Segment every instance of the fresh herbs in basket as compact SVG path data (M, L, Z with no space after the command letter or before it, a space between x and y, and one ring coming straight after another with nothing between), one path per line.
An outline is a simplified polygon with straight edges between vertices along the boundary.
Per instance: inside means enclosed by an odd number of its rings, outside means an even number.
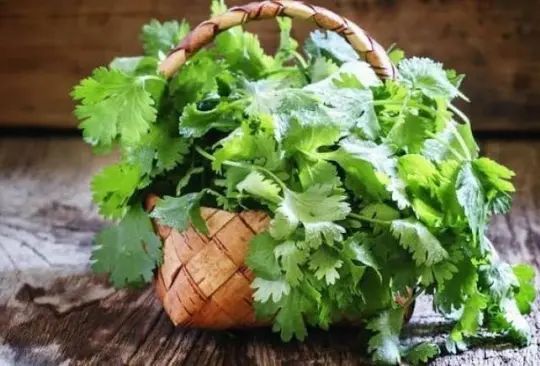
M511 266L500 259L485 233L490 216L510 210L513 172L488 158L480 156L467 117L454 106L455 99L466 99L459 89L463 76L428 58L406 58L400 49L389 50L388 57L397 68L397 77L382 79L338 33L314 31L300 52L290 33L292 25L290 18L277 18L281 33L279 48L273 57L263 51L256 36L236 26L219 34L212 46L198 51L170 79L157 70L168 54L189 32L189 23L151 21L141 29L144 56L116 58L108 67L101 67L75 87L73 95L84 138L100 154L119 148L121 161L105 168L92 179L92 193L102 215L118 222L97 235L92 256L94 271L107 274L116 287L149 283L163 260L160 237L155 233L151 219L182 233L191 225L203 234L209 232L200 207L218 208L230 212L264 211L271 219L269 227L250 241L246 264L256 277L252 283L255 310L260 319L271 319L284 340L306 337L306 324L324 328L343 319L364 320L373 334L367 347L377 362L399 363L402 357L413 363L424 362L440 353L439 345L429 343L405 347L399 341L405 310L420 293L431 294L435 309L456 322L444 345L449 352L466 349L468 340L486 331L504 334L519 346L528 344L532 334L522 314L529 313L535 296L533 268L526 265ZM161 197L150 212L145 211L144 202L153 193ZM213 1L212 14L220 14L228 10L222 1ZM264 2L282 11L292 2Z

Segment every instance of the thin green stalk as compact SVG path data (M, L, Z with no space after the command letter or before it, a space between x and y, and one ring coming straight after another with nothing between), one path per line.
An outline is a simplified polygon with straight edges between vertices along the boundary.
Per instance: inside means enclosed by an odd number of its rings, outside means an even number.
M431 114L432 116L436 116L436 111L435 111L430 108L423 105L407 101L406 103L402 102L398 102L383 100L376 100L372 102L374 106L380 105L381 106L390 105L401 106L405 105L409 107L416 108L424 111L427 113Z
M292 67L284 67L274 70L269 71L263 74L262 77L263 78L267 78L273 75L284 73L292 72L296 71L296 68L291 66Z
M448 106L449 109L457 115L465 122L469 124L470 122L469 118L463 113L463 112L453 105L449 103Z
M137 77L136 81L144 85L147 80L153 80L160 81L166 84L167 82L164 78L152 75L145 75Z
M448 142L446 142L441 139L435 134L429 131L427 131L426 134L430 137L436 140L447 147L449 151L453 153L460 161L464 161L466 160L464 156L462 155L456 150L450 146L449 147Z
M458 142L466 155L467 155L467 160L470 161L472 160L472 157L468 148L463 138L459 132L454 125L452 125L451 124L452 132L458 141Z
M302 69L302 70L306 70L308 67L306 60L304 58L299 52L296 51L292 54L297 63L299 63Z
M408 299L403 305L404 308L406 308L410 306L420 295L424 293L425 289L423 288L418 291L417 291L410 297Z
M303 56L299 53L295 51L292 55L299 68L307 83L311 83L311 79L307 71L308 70L308 66L306 61Z
M387 221L370 218L362 215L353 213L349 213L349 217L362 221L368 222L376 224L385 225L389 225L392 223L389 221Z
M250 164L230 161L225 159L221 164L247 169L251 169L260 171L266 174L270 177L285 191L287 188L284 182L280 180L277 176L266 168ZM215 157L208 153L198 146L196 146L195 149L200 155L207 159L211 161L216 161Z

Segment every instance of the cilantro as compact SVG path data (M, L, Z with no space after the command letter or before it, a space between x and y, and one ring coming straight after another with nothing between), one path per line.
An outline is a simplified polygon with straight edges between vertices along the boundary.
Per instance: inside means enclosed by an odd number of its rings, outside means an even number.
M151 95L145 88L145 77L136 77L128 75L118 70L108 70L104 68L97 68L91 77L83 80L74 90L72 94L74 99L81 102L75 109L75 115L82 121L80 127L83 131L84 140L95 146L110 146L115 139L119 138L124 145L136 144L147 131L156 118L156 110Z
M328 57L337 62L342 63L349 61L356 61L359 57L355 50L341 36L334 32L328 31L314 31L309 37L304 47L307 53L313 56L321 56Z
M349 205L344 201L346 197L341 194L333 192L333 187L328 185L319 185L308 188L305 192L299 193L287 190L284 194L284 198L276 210L276 214L270 225L270 233L277 239L281 239L286 238L296 229L299 224L303 225L305 232L305 239L308 245L314 247L320 246L324 240L330 243L337 241L342 241L344 230L341 226L337 225L332 221L344 219L350 211Z
M268 233L265 232L254 237L250 242L250 248L245 263L254 271L257 276L261 278L274 279L280 276L281 271L274 252L279 242L272 238Z
M293 336L300 340L304 340L307 334L304 317L304 313L309 312L313 312L313 304L301 291L296 289L291 291L291 293L283 298L278 305L280 309L276 316L274 325L273 327L274 331L279 331L281 334L281 338L285 341L291 340Z
M519 282L519 287L515 296L516 301L519 309L522 314L528 314L531 310L531 303L535 300L536 296L536 292L534 284L535 272L532 266L525 265L517 265L513 267L513 271Z
M298 42L293 38L291 37L292 23L292 18L280 17L277 20L280 30L280 40L279 47L276 54L276 59L283 61L286 61L292 58L298 46Z
M404 357L407 361L413 365L417 365L421 364L426 363L440 354L440 349L436 344L430 343L421 343L416 345L415 345L407 350Z
M208 233L208 229L204 221L201 217L200 210L200 201L202 194L200 193L192 193L177 197L166 196L158 201L150 216L157 219L161 225L172 227L181 232L186 231L190 222L202 233Z
M449 81L446 73L442 67L442 64L438 63L426 58L420 58L414 57L409 59L405 59L400 62L398 68L401 81L410 88L418 89L428 97L433 98L443 97L449 99L451 99L458 95L458 89Z
M324 278L327 285L333 285L339 278L339 274L337 270L342 266L343 262L334 252L329 249L324 248L320 248L311 255L309 265L310 269L314 270L315 277L318 279L322 279Z
M401 360L399 346L400 344L399 337L403 323L403 309L399 308L384 311L378 316L371 320L367 325L367 329L371 330L376 333L369 341L368 346L368 350L374 353L373 357L374 361L390 364L399 364Z
M335 73L338 69L338 66L333 62L321 56L314 58L309 67L309 75L311 82L315 83L324 79Z
M268 72L279 68L280 66L278 61L266 54L261 46L257 36L251 33L245 32L237 26L218 35L215 40L215 50L227 63L232 71L241 73L251 79L260 79Z
M367 345L376 363L426 363L440 353L435 344L401 345L404 303L395 297L406 297L406 306L422 293L432 294L435 310L455 322L444 344L451 354L466 349L470 339L491 331L520 346L530 343L531 331L523 314L529 313L536 294L533 267L505 263L485 235L491 216L508 212L511 207L513 171L480 154L468 118L451 103L456 97L467 98L458 90L463 76L428 58L408 57L396 47L387 52L400 73L396 80L382 80L338 33L315 31L299 51L289 18L277 18L281 39L275 55L266 54L256 36L237 26L219 34L214 43L192 55L178 72L168 79L158 74L159 64L191 29L187 21L149 22L140 33L144 55L114 58L107 67L100 67L74 88L75 110L85 140L98 154L118 150L119 161L98 172L91 181L92 196L101 215L117 222L96 235L91 264L97 273L107 273L114 286L122 287L150 282L163 257L159 237L154 233L151 219L182 232L191 225L204 234L208 230L201 214L201 205L233 212L248 210L264 211L270 219L269 228L250 239L245 264L255 275L252 285L256 316L271 323L284 341L306 338L308 325L326 328L343 319L364 319L373 334ZM223 0L212 0L211 13L215 16L228 10ZM149 212L143 210L148 193L161 196Z
M412 253L414 259L418 265L424 264L430 267L448 257L448 253L442 246L438 239L430 233L428 229L418 221L410 218L408 219L396 220L392 221L391 230L394 235L399 241L401 245Z
M285 274L287 281L293 286L297 286L303 278L303 270L299 267L306 262L306 252L302 249L298 247L297 243L290 241L286 241L276 247L274 251L274 256L278 259Z
M94 201L98 202L100 212L103 216L113 218L121 218L125 212L127 208L128 201L135 192L139 185L140 179L140 171L137 166L127 163L118 163L120 164L111 165L105 168L92 179L91 186Z
M236 187L240 192L245 191L251 194L267 200L271 202L277 202L281 201L280 191L280 187L276 185L273 181L267 179L260 173L256 171L252 171L245 179L238 183Z
M158 57L156 56L160 53L165 54L171 49L178 44L183 37L189 32L190 28L189 24L185 21L180 22L174 21L169 21L161 23L154 19L142 27L141 39L145 53L150 56Z
M140 206L133 206L118 225L104 229L95 238L95 247L91 256L93 270L97 273L108 273L111 281L116 287L122 287L129 283L142 283L150 281L153 277L153 269L162 261L161 244L158 237L154 232L150 220Z

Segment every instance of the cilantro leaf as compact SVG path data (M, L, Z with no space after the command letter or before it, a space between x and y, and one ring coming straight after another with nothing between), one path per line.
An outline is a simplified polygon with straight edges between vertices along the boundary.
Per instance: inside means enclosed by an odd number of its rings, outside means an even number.
M470 258L462 256L456 263L458 270L451 279L447 280L437 291L435 295L435 304L440 312L444 314L450 314L452 311L460 309L465 302L468 296L474 293L477 288L478 275L477 270Z
M391 47L391 50L389 50L388 55L388 56L393 64L396 65L400 63L405 57L405 52L401 49L395 47Z
M479 328L483 324L484 318L483 310L488 306L488 300L485 295L477 291L475 291L469 296L464 304L460 318L452 331L467 336L471 336L476 334Z
M483 281L488 288L492 298L497 301L507 297L513 290L513 288L519 286L518 281L512 270L511 266L504 262L500 261L497 261L488 265L484 265L479 268Z
M339 70L339 67L332 61L321 56L313 58L312 62L311 62L308 70L310 79L312 83L315 83L324 79L325 79Z
M154 232L150 221L147 215L140 206L133 206L126 214L117 226L112 226L104 229L95 237L95 244L91 258L93 270L97 273L108 273L110 281L117 287L150 282L153 277L155 266L161 263L161 242Z
M149 23L143 26L141 35L141 39L143 46L146 55L157 57L158 54L165 54L178 44L190 30L189 24L184 20L180 23L177 21L168 21L161 23L153 18Z
M93 195L93 200L98 204L100 213L102 215L109 218L122 218L128 207L128 202L139 186L140 180L140 171L138 167L134 165L126 163L121 163L108 166L99 173L93 177L91 184L91 188Z
M405 360L413 365L418 365L424 363L426 363L440 354L440 349L436 344L430 343L421 343L415 345L406 351L405 356L404 355Z
M483 238L485 225L487 218L487 212L484 191L480 180L476 173L472 164L466 161L462 166L457 177L456 186L456 191L458 202L463 208L471 229L475 238Z
M531 303L535 300L536 296L536 290L534 284L535 275L535 271L533 267L528 265L515 265L512 269L519 282L519 288L515 294L515 298L517 305L519 309L522 314L526 314L530 313L531 309Z
M275 57L277 60L284 61L291 59L298 46L298 42L293 38L291 37L292 23L292 19L287 17L276 17L280 30L280 41L278 49Z
M514 176L514 172L488 158L480 158L473 161L472 164L478 177L482 183L483 189L487 203L487 210L496 214L506 213L510 210L511 202L511 195L515 190L514 186L508 180Z
M384 311L378 316L368 322L366 328L376 333L371 337L368 343L368 351L374 353L373 356L374 361L389 364L399 364L401 360L400 353L400 346L399 337L403 323L403 318L404 314L402 308L397 308Z
M427 58L412 57L401 61L398 66L400 81L410 88L419 90L427 96L434 99L440 97L447 99L452 99L458 95L458 89L449 81L445 71L443 69L441 64Z
M229 66L230 70L241 73L251 79L258 79L262 78L264 74L279 67L279 63L273 58L265 54L256 35L251 33L245 32L239 27L235 27L224 32L218 35L215 40L215 49L218 54L222 56Z
M409 114L404 118L397 121L388 134L387 138L390 145L393 145L403 150L408 153L419 153L423 148L425 139L430 131L430 121L422 117Z
M426 139L422 148L422 154L428 158L436 162L442 162L447 159L454 159L458 158L452 151L458 151L462 157L471 156L474 160L478 155L478 151L479 149L472 135L471 125L469 123L459 124L452 120L450 120L444 129L436 134L434 138Z
M300 267L302 265L306 262L306 252L298 248L295 242L291 241L287 241L275 247L274 254L280 263L285 273L285 277L291 286L298 286L303 277L303 272Z
M324 247L321 247L314 252L310 257L309 267L314 273L317 279L324 279L327 285L333 285L340 276L337 270L343 265L343 261L331 250Z
M342 65L338 73L331 75L327 78L304 88L305 90L312 91L328 106L332 108L327 112L333 120L340 121L344 129L355 129L361 131L364 135L370 139L376 139L379 135L380 127L373 106L373 96L371 91L368 87L372 85L379 85L380 82L374 72L363 62L353 62Z
M443 260L448 257L448 253L442 246L438 239L430 233L428 229L423 224L416 220L409 217L408 219L394 220L391 225L391 230L394 236L398 239L401 246L411 252L416 263L420 265L424 264L428 266L431 266Z
M201 50L191 58L188 61L172 79L169 84L169 93L173 99L175 107L181 112L188 104L197 102L210 95L219 93L219 83L230 83L232 76L228 70L224 62L216 59L210 51L206 50Z
M224 0L212 0L210 9L210 13L212 17L219 15L227 11L228 9L227 5L226 5Z
M515 300L508 298L503 298L500 303L496 308L496 310L491 309L492 317L490 325L491 330L499 332L508 333L514 342L522 346L530 345L532 333L529 325L521 313Z
M74 88L72 95L74 99L80 101L75 110L75 115L81 122L80 127L83 131L83 136L86 142L97 147L109 147L115 139L119 138L122 145L132 145L138 143L143 135L147 132L151 124L155 122L157 113L154 107L155 103L150 94L145 88L144 79L128 75L118 70L109 70L102 67L95 69L91 77L83 80L79 85Z
M345 230L340 226L332 221L343 220L350 211L350 207L345 201L346 197L339 193L335 193L332 186L324 185L317 185L309 188L304 192L300 193L288 190L284 192L284 198L276 211L276 214L270 225L270 233L277 239L283 239L288 237L296 228L300 224L304 226L306 242L311 246L317 247L322 244L323 239L330 244L336 241L341 241Z
M358 60L359 56L349 43L348 44L343 37L336 33L331 31L320 31L318 30L311 33L304 46L305 51L314 57L321 56L327 57L340 64L345 62Z
M341 185L341 182L338 176L336 167L332 164L324 160L319 160L314 163L309 162L300 158L298 162L299 166L299 179L302 186L305 189L317 184L328 184L337 187Z
M405 190L405 183L398 177L397 160L392 157L393 153L389 147L385 145L378 145L374 142L361 140L353 138L348 138L340 142L341 149L336 152L334 157L339 164L347 171L352 173L356 170L361 169L362 166L357 164L359 160L367 163L375 170L373 178L365 177L366 170L357 172L365 176L359 178L365 181L366 187L368 191L372 189L378 191L378 186L384 184L387 191L392 194L392 198L401 210L411 205Z
M253 297L255 301L264 303L265 302L272 301L276 304L284 296L288 295L291 291L291 287L285 279L280 278L273 280L268 280L258 277L252 281L251 287L255 290Z
M172 227L180 232L183 232L187 230L190 222L202 233L208 233L208 229L204 220L202 219L200 211L200 200L204 192L198 193L191 193L178 197L165 196L164 198L159 199L151 213L150 216L157 219L161 225Z
M137 56L135 57L118 57L114 59L109 65L109 69L115 69L123 72L127 74L142 75L150 75L155 74L158 67L159 60L155 57L143 56Z
M237 189L241 192L245 191L251 194L259 197L273 203L281 201L280 191L280 187L276 185L273 181L265 178L262 174L257 171L253 171L243 180L236 185Z
M147 134L142 137L140 143L133 149L132 153L136 158L133 159L133 164L140 163L141 172L147 173L153 176L172 169L177 165L184 161L184 157L188 152L190 141L177 136L173 131L171 127L175 127L175 124L169 124L168 121L159 121L152 126ZM145 159L141 159L142 154L148 154L150 160L148 164ZM155 159L155 168L152 167Z
M202 136L212 129L216 129L228 131L234 130L240 123L242 111L242 105L226 100L211 100L209 101L216 104L209 109L202 109L206 106L202 103L193 103L186 106L180 119L179 130L181 135L188 138L192 137L195 138Z
M273 328L274 331L279 331L281 335L281 340L288 341L294 337L301 341L305 339L307 332L304 319L304 314L307 312L313 311L313 304L299 289L292 289L289 295L283 297L279 305L280 309L276 316Z
M277 143L274 138L272 121L268 118L262 117L242 120L240 128L239 126L226 137L216 143L219 147L214 153L215 160L212 163L212 169L219 171L224 161L229 160L257 162L257 165L261 165L272 171L281 169L282 162L277 153Z
M249 250L245 262L247 266L252 269L257 276L258 277L270 280L279 278L281 272L279 264L276 257L274 255L274 251L278 245L280 243L274 239L266 232L253 236L249 244Z

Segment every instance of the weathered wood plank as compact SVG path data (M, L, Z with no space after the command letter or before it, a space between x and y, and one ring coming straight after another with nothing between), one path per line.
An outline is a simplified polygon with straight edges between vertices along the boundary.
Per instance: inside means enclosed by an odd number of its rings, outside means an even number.
M420 1L416 0L316 0L312 2L330 8L363 26L386 46L396 43L413 55L425 55L433 57L469 75L464 85L465 93L472 99L474 108L467 106L477 130L540 130L540 123L536 118L540 111L540 49L534 47L540 33L540 0L528 0ZM136 2L125 0L111 2L104 0L5 1L0 1L0 43L3 47L0 62L0 100L4 101L0 125L34 125L74 127L75 121L71 115L73 104L68 95L72 87L95 67L107 63L116 55L135 55L139 53L138 34L140 27L151 17L166 19L186 17L193 25L208 17L208 1L141 0ZM257 32L265 45L272 50L278 38L274 22L262 22L249 28ZM295 33L301 40L306 34L309 26L298 21L295 25ZM246 0L229 0L230 5L243 4Z
M328 332L313 330L305 343L292 342L284 345L269 329L228 332L212 332L172 327L150 288L134 291L114 291L101 279L91 275L88 264L91 236L103 225L90 201L87 186L90 175L110 160L91 156L88 148L76 139L2 139L0 146L0 364L31 365L99 365L104 364L163 365L168 364L207 365L357 365L366 363L366 356L362 353L357 329L338 329ZM518 191L512 213L495 219L490 234L502 256L511 261L534 263L540 270L540 185L536 174L540 164L540 141L494 141L484 144L486 154L508 165L517 172L516 184ZM434 365L540 365L540 313L537 302L534 314L530 318L536 338L528 348L516 349L493 341L484 343L461 355L441 357ZM407 340L440 339L449 326L445 320L431 312L428 299L420 299L408 330Z

